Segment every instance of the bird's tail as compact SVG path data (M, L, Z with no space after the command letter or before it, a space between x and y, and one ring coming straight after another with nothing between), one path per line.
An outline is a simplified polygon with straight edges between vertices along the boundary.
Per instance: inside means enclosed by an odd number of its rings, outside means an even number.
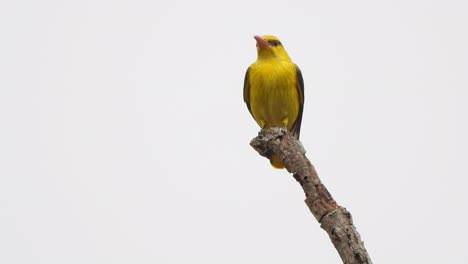
M273 154L270 159L270 162L273 167L277 169L283 169L285 168L281 161L280 157L274 154Z

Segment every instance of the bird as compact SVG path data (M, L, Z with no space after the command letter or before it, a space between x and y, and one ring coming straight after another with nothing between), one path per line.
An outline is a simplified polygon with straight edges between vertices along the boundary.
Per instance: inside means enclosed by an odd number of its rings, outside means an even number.
M270 35L265 35L261 36L255 35L257 51L257 60L249 66L246 72L244 80L243 98L250 113L261 129L268 129L274 127L287 128L293 135L297 139L299 139L301 126L304 102L304 83L302 74L299 68L291 59L280 41L277 37ZM277 155L273 154L270 159L271 165L275 168L280 169L285 168L280 159Z

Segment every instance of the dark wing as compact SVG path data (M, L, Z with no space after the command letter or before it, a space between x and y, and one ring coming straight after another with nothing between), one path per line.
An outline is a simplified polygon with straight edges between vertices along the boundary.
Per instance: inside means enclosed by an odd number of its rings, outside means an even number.
M249 77L250 67L249 67L246 72L244 80L244 84L243 93L244 101L246 104L248 109L252 116L253 116L250 106L250 86Z
M299 97L299 110L297 118L291 130L291 131L296 138L299 139L302 119L304 100L304 84L301 71L300 70L298 66L296 65L297 84L296 87Z

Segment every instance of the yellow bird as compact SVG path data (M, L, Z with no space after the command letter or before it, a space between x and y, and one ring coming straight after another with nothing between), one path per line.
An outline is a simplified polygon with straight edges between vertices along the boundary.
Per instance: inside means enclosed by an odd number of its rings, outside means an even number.
M257 59L247 70L244 81L244 90L243 94L245 102L249 111L259 126L263 129L267 129L273 127L284 127L291 131L296 138L299 139L302 118L304 99L304 85L301 72L297 65L292 62L290 58L279 39L270 35L263 36L254 36L257 43ZM273 167L280 169L284 167L279 157L274 154L269 161Z

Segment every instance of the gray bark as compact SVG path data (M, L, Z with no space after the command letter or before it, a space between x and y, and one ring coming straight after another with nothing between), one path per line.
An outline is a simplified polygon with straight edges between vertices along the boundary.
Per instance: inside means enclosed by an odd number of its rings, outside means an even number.
M321 228L327 232L332 242L339 254L344 264L373 264L353 223L351 215L345 208L338 205L326 188L321 182L315 169L305 155L305 151L301 143L290 133L286 129L280 128L273 128L261 131L258 136L251 141L251 146L261 155L268 158L274 153L280 157L285 167L299 183L303 189L306 197L305 202L316 219L321 224Z

